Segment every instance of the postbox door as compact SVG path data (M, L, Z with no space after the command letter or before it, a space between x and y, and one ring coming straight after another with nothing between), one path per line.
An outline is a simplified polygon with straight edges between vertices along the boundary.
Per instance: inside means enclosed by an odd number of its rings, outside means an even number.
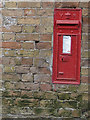
M74 81L76 80L77 68L76 69L77 65L77 43L78 45L77 41L78 43L77 38L79 36L75 35L73 35L67 34L69 35L63 34L64 35L57 34L57 40L58 38L57 42L58 46L57 51L58 49L57 64L57 80L61 80L60 79L63 81L67 81L66 80L70 81Z

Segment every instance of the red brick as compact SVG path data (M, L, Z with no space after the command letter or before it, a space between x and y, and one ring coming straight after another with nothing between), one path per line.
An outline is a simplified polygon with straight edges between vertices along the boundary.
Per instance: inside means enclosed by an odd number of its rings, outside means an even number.
M29 65L32 66L33 64L33 59L31 58L22 58L21 64L25 65Z
M82 33L82 41L84 42L88 42L88 34L84 33Z
M62 7L65 7L63 8L67 7L70 8L68 7L73 8L77 7L75 8L79 7L79 2L62 2Z
M21 43L17 42L2 42L2 47L5 48L16 49L20 49L21 47Z
M50 69L43 67L45 68L39 67L38 70L39 73L48 74L50 74Z
M79 2L55 2L55 8L60 8L58 7L67 8L72 8L79 7Z
M88 83L89 82L89 78L86 76L81 76L81 83Z
M42 2L42 7L45 8L53 8L54 7L54 3L52 2Z
M25 43L21 43L23 44L21 45L23 49L34 49L34 43L28 42L23 42Z
M24 16L35 16L36 14L36 10L34 9L25 9L24 12Z
M61 2L55 2L55 8L59 8L63 5L62 4Z
M41 34L40 37L40 41L51 41L52 39L52 34Z
M88 25L89 21L88 17L83 17L83 25Z
M38 42L40 43L36 43L36 48L39 49L51 49L51 43L49 42Z
M83 24L82 29L82 33L88 33L88 26L84 26Z
M50 84L40 84L40 89L43 91L51 91L51 89L52 89Z
M80 2L79 5L79 7L84 8L88 8L89 6L89 2Z

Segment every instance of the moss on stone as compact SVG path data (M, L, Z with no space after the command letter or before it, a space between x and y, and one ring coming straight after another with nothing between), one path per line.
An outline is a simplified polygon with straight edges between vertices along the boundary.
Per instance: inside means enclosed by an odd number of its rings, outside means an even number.
M18 102L18 106L20 107L29 106L30 101L26 100L21 100L19 101Z
M50 108L49 110L48 108L48 112L51 113L49 114L57 117L58 116L57 111L58 110L54 108Z
M3 97L9 97L9 92L7 91L3 91L2 94Z
M28 97L25 93L22 97L23 98L29 98L29 95Z
M65 100L70 99L70 94L66 93L59 93L58 96L60 100Z
M54 100L53 105L54 108L61 108L62 106L60 102L61 101Z
M77 101L82 102L82 95L78 95L76 99Z
M76 108L77 108L77 102L75 101L70 101L67 103L69 103L71 107Z
M41 114L43 110L42 108L34 108L35 115L36 114Z

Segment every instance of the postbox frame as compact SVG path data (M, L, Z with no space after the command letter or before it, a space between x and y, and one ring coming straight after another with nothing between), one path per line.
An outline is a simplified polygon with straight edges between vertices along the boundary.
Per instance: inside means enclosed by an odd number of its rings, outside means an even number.
M70 8L64 8L56 9L58 8L54 9L54 14L56 10L69 10L73 11L71 10L75 11L79 11L80 16L79 20L76 20L77 24L79 24L79 29L80 33L78 34L79 36L79 40L78 45L79 43L78 47L78 51L79 49L78 54L78 58L77 67L78 65L77 69L77 73L78 73L75 81L71 81L70 78L67 82L67 80L65 81L64 79L64 81L59 79L58 81L57 78L57 57L58 53L57 55L58 43L57 44L58 40L58 38L56 42L55 38L56 40L55 25L56 24L55 21L56 23L55 18L54 16L54 22L53 33L54 31L53 37L54 41L53 42L53 69L52 78L52 82L58 84L80 84L80 68L81 54L81 20L82 10L79 8L74 9ZM66 33L57 33L58 35L56 36L61 35L71 35L69 33L65 34ZM76 35L76 36L78 35L73 33L72 35ZM72 53L72 49L71 47L71 51ZM75 22L74 20L73 24ZM72 45L71 46L72 48Z

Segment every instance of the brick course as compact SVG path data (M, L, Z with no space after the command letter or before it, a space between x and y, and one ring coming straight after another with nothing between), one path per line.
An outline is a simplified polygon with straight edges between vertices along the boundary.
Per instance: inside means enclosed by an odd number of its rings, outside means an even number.
M89 38L88 34L89 30L88 31L89 19L88 20L89 12L89 8L88 2L20 2L6 2L4 1L2 5L0 2L0 8L2 8L2 18L1 22L2 26L1 33L2 31L2 41L0 47L2 47L2 52L0 52L0 55L2 55L2 60L0 57L0 65L2 61L3 69L0 66L0 74L2 77L3 90L2 93L2 104L3 106L2 110L2 114L3 120L16 119L18 116L17 120L23 119L44 120L42 119L49 120L63 120L70 119L68 120L79 119L88 119L88 110L89 112L88 103L88 75L89 67L88 69L89 63L88 56ZM82 36L81 45L82 43L81 50L81 81L80 85L75 85L53 84L52 81L52 53L53 43L52 45L53 39L53 20L54 8L82 8Z

